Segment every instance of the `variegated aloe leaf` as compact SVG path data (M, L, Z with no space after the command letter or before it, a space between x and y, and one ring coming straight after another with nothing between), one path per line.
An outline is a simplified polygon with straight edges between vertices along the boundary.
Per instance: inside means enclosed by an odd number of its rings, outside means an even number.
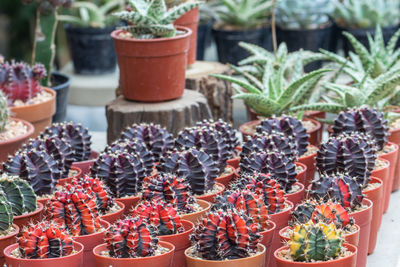
M257 112L257 114L262 116L269 117L275 114L280 114L280 108L279 104L274 101L263 95L249 94L237 94L232 97L235 99L241 99L245 101L247 105L248 105Z

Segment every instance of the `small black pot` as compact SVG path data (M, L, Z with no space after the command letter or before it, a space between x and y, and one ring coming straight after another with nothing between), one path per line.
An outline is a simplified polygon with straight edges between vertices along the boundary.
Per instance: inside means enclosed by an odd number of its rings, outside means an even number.
M213 23L213 20L211 20L206 23L198 25L197 42L197 53L196 58L201 61L204 60L205 51L207 47L211 45L211 39L212 41L211 35L211 31Z
M212 32L216 42L218 53L218 58L221 63L230 63L236 65L241 60L249 56L248 52L242 48L237 44L241 41L254 44L265 48L271 50L272 43L271 38L270 28L265 27L252 30L231 30L233 31L217 29L213 28Z
M54 71L51 78L53 86L51 88L56 91L56 112L54 116L53 117L53 122L61 122L65 121L67 111L67 107L69 99L70 78L64 74L57 72Z
M110 35L115 28L116 27L96 28L87 27L89 28L75 27L71 25L66 25L65 28L71 56L73 61L74 69L75 73L80 74L85 74L94 75L114 72L116 68L116 55L114 49L113 41Z

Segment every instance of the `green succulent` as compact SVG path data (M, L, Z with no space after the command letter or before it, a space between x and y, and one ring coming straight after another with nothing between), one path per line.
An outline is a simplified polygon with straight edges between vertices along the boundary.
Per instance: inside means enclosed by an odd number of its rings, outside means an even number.
M0 91L0 132L4 131L6 126L8 122L9 114L8 104L7 99L1 90Z
M373 28L380 24L382 27L396 25L399 23L400 4L398 0L335 0L334 5L333 17L336 23L342 27L353 28Z
M12 225L13 221L13 216L12 207L10 203L8 201L4 193L0 190L0 232L9 230Z
M173 24L175 20L179 18L184 14L194 8L198 7L202 2L189 2L178 5L168 9L164 0L154 0L150 1L142 0L129 0L129 4L134 11L123 11L114 13L114 15L122 20L125 20L131 23L131 25L122 27L120 28L131 33L134 38L141 39L163 38L170 37L174 37L177 33L177 31Z

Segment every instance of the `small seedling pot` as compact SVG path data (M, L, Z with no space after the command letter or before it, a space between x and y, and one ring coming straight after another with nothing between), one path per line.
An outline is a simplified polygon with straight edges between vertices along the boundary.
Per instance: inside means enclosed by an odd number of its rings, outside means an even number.
M300 177L303 178L305 179L299 179L298 177L298 181L303 184L304 184L305 187L309 187L308 186L315 177L316 167L316 160L317 152L316 152L312 154L311 155L299 157L297 161L303 164L307 167L306 172L304 177Z
M82 172L81 175L89 174L90 173L90 169L93 165L97 158L98 158L99 154L98 152L92 150L90 155L89 159L85 161L74 162L73 161L72 166L81 169Z
M37 202L37 207L35 211L25 214L17 216L14 216L13 221L13 223L17 225L20 229L23 229L23 227L28 225L28 224L32 222L33 223L41 221L42 218L41 218L44 207L43 203Z
M206 195L199 196L195 196L197 200L203 200L211 203L215 203L216 197L221 195L223 194L225 190L225 186L223 184L219 183L214 183L217 185L221 188L218 192Z
M0 265L3 266L5 262L4 249L9 246L16 243L16 238L20 231L20 229L17 224L13 224L12 226L14 229L14 231L5 236L0 237Z
M201 206L202 210L195 212L187 214L181 215L181 219L189 221L193 223L197 223L198 220L202 217L209 211L211 207L211 203L208 202L203 200L197 200L198 204Z
M395 149L394 150L388 153L383 154L379 155L379 158L388 160L390 162L389 169L389 176L388 183L385 184L386 188L385 190L386 190L388 196L385 200L384 207L383 206L384 212L385 214L390 204L390 195L392 192L395 174L396 174L399 155L399 145L395 143L390 142L387 144L395 147Z
M234 179L235 174L235 170L231 165L227 165L226 168L230 169L230 172L228 174L220 176L216 178L215 177L215 182L219 183L225 186L226 187L228 186L230 182Z
M124 216L125 206L122 202L116 201L115 202L120 208L120 209L112 213L107 214L100 216L101 219L110 223L111 224L120 219Z
M71 169L72 170L76 172L76 174L74 176L65 178L62 178L58 180L58 184L59 186L63 186L67 184L71 183L74 178L80 178L82 173L82 170L79 168L75 166L72 166Z

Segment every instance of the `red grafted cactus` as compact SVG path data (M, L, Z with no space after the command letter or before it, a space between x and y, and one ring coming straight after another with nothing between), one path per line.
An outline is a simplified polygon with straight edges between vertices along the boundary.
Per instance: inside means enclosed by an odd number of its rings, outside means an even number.
M106 232L105 241L111 257L118 258L132 258L154 256L157 248L158 240L156 237L155 233L145 221L138 217L133 218L130 217L122 219L113 224Z
M60 227L52 222L41 222L35 225L31 225L27 228L23 230L20 238L18 239L19 249L22 257L28 259L34 259L57 258L67 256L72 254L73 250L73 244L71 236L64 230L59 228Z
M345 228L350 225L354 224L354 220L350 217L348 212L343 206L337 203L330 201L327 202L316 205L312 215L312 221L317 222L322 221L329 224L333 223L339 228Z

